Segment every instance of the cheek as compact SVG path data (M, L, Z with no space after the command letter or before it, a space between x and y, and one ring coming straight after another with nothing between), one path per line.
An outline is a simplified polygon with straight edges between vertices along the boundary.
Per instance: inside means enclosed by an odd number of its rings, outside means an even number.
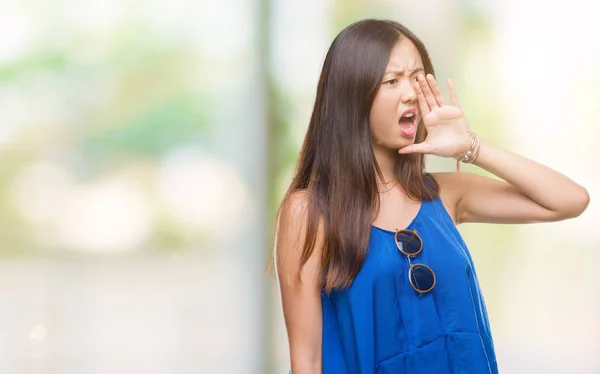
M395 117L395 107L391 100L386 100L382 98L375 101L372 107L370 116L371 130L376 133L383 131L389 131L390 126L393 124Z

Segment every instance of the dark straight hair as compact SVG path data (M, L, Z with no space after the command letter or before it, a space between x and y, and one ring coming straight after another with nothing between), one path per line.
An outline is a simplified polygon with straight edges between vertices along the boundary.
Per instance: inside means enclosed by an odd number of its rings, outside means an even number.
M394 21L367 19L349 25L337 35L327 52L319 79L313 111L301 150L295 175L279 209L287 203L291 196L299 191L307 191L309 195L307 232L300 262L302 268L313 252L320 220L324 231L324 244L321 261L321 280L323 288L328 292L349 287L363 264L366 256L371 226L379 207L377 176L381 174L372 149L369 121L372 104L380 86L393 47L403 38L407 38L415 45L421 56L426 74L434 74L434 70L425 46L413 33L404 26ZM413 200L433 200L438 194L439 188L433 177L426 181L424 155L420 154L398 155L396 172L400 185ZM416 136L416 142L422 142L426 137L426 129L420 124Z

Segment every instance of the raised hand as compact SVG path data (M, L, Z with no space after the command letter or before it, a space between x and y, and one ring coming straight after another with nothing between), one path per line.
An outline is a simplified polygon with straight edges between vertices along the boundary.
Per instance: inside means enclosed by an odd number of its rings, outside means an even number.
M425 77L421 74L414 86L417 96L423 124L427 128L428 135L424 142L413 144L399 149L400 154L416 153L433 154L442 157L450 157L457 158L467 150L471 144L469 138L470 131L468 123L460 107L455 89L452 81L448 79L448 85L451 101L450 105L446 104L443 96L438 87L435 78L430 74Z

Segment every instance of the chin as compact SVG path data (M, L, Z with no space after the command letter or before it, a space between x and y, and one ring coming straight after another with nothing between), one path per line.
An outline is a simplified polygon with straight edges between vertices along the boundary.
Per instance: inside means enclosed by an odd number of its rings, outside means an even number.
M410 145L415 143L415 139L402 138L397 142L396 143L394 147L396 150Z
M400 149L404 147L408 146L414 143L416 139L407 138L403 136L397 136L387 138L391 140L379 143L373 143L373 147L382 150L387 150L396 152Z

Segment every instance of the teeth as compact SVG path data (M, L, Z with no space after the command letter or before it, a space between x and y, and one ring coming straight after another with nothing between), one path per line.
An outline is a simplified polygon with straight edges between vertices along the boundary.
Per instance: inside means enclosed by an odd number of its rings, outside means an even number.
M410 113L404 116L404 117L408 118L412 118L414 115L414 113Z

